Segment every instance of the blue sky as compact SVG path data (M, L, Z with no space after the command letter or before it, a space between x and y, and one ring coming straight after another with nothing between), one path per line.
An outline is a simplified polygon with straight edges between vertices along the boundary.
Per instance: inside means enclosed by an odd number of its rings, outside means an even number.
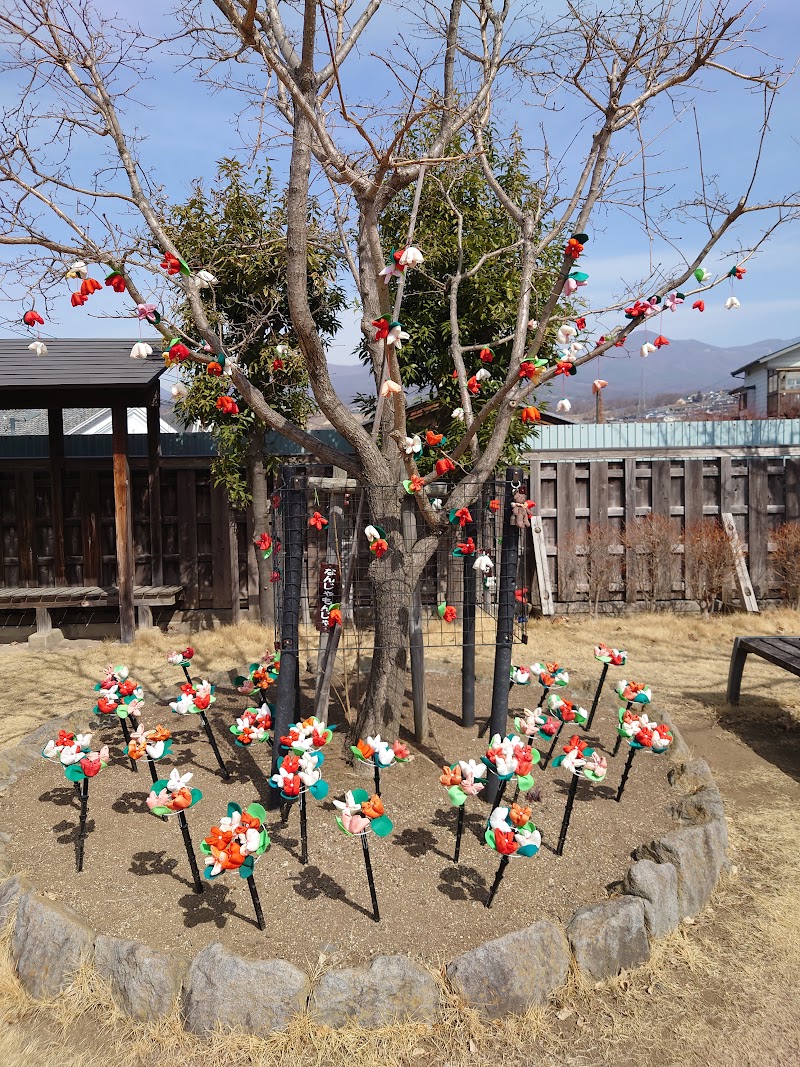
M124 122L147 132L146 155L174 200L183 197L192 178L212 175L216 160L226 155L245 154L252 126L245 124L240 132L233 118L242 101L233 92L211 92L195 83L190 69L179 70L177 61L163 48L156 50L137 94L143 106L130 106ZM729 290L727 284L708 296L704 315L685 309L664 319L671 338L698 338L717 345L746 344L767 337L791 337L799 333L795 320L797 301L792 270L799 226L791 223L748 266L747 278L734 286L742 308L729 312L722 307ZM757 95L742 87L733 87L721 75L711 75L697 104L707 171L718 174L724 188L737 193L754 148L753 135L760 105ZM639 223L612 210L591 225L591 240L581 264L591 277L587 291L594 305L626 292L647 269L651 254ZM800 82L795 78L786 88L773 114L760 185L766 195L800 184L796 116L800 111ZM684 112L659 140L657 166L669 172L673 201L692 192L696 184L696 145L692 115ZM769 0L757 20L766 26L759 43L766 52L792 63L797 57L800 35L800 6L785 0ZM136 335L136 324L91 316L87 308L73 310L66 305L60 322L52 322L53 333L65 335ZM542 112L516 92L498 98L497 113L502 123L518 122L526 146L536 147ZM134 0L128 3L104 0L103 13L116 10L153 32L169 33L171 21L158 0ZM349 90L356 95L372 96L390 90L386 65L368 57L350 65ZM567 106L562 112L545 115L551 145L558 149L572 143L581 112ZM386 48L398 28L398 5L386 6L374 20L365 52ZM336 362L348 361L356 338L355 321L348 322L329 356ZM683 225L676 211L679 247L692 251L699 235L695 225ZM107 291L94 297L90 308L100 313L118 306L118 298ZM654 260L668 268L676 262L675 251L657 246ZM566 156L568 166L581 156L580 137ZM545 15L563 10L554 0L540 5ZM283 159L272 159L277 175L283 171ZM93 161L89 153L78 162L89 167ZM720 263L713 259L707 265L715 274ZM521 4L519 18L528 8Z

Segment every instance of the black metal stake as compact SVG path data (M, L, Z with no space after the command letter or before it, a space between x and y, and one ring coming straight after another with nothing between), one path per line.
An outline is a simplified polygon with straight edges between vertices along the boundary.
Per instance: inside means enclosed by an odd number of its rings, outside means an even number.
M620 801L629 775L636 750L633 746L630 746L628 756L623 771L615 799L618 803Z
M371 864L367 833L361 834L361 839L367 876L370 891L374 921L379 922L380 916L377 896Z
M604 663L589 715L584 729L588 731L591 726L599 701L601 693L607 674L609 667L609 663Z
M559 722L559 727L554 735L549 749L542 759L540 764L542 769L546 768L548 763L552 757L564 723Z
M88 778L84 778L81 783L80 800L79 830L76 851L76 869L79 874L83 869L84 852L88 806L88 786L89 782Z
M523 484L524 474L522 468L510 467L506 469L506 486L500 564L498 609L491 715L488 727L490 736L503 733L507 723L509 704L509 682L511 670L519 537L520 528L515 524L512 504L514 495ZM497 783L490 781L487 785L487 800L495 805L493 794Z
M159 779L158 778L158 773L155 766L155 762L147 756L147 761L149 768L153 784L155 785Z
M265 929L265 925L263 913L254 878L252 873L247 879L249 889L256 916L259 929L263 931Z
M497 793L496 797L493 803L495 808L501 805L506 789L509 779L506 779L500 783L499 789Z
M464 727L473 727L475 723L475 640L476 618L476 573L473 567L475 556L471 554L464 557L463 593L462 648L462 701L461 720ZM463 530L463 540L468 541L470 537L476 542L478 537L478 527L476 521L465 523Z
M491 908L497 891L505 873L509 860L509 856L503 856L501 860L492 886L488 897L485 903L487 909Z
M612 757L617 757L621 744L622 738L618 732L614 748L612 752Z
M555 855L562 856L573 807L579 781L579 777L573 774L568 794L557 847Z
M130 746L131 736L127 719L123 718L119 718L120 723L124 737L127 746ZM134 759L129 757L131 768L134 772L138 772L138 767L136 762Z
M306 865L308 861L307 815L306 798L304 790L299 796L300 823L301 845L301 850L300 863Z
M188 670L187 666L181 665L183 670L188 684L194 688L194 684Z
M381 793L380 780L380 769L377 760L374 764L374 783L375 791L376 795L380 797Z
M227 781L231 777L225 763L219 751L218 746L209 722L206 717L204 712L200 712L200 718L202 725L212 749L217 762L221 770L223 779Z
M203 892L204 887L201 881L195 855L193 849L187 821L184 811L179 811L177 815L183 838L185 847L193 878L194 884L194 891L199 894Z
M454 864L459 862L461 843L463 830L465 810L465 804L462 804L458 809L456 833L455 851L453 860Z
M542 692L539 700L536 706L537 710L541 708L545 700L548 690L546 687L542 687Z

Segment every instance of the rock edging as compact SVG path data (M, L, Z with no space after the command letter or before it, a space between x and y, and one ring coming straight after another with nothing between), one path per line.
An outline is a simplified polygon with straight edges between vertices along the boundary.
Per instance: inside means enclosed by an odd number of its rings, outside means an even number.
M373 1029L401 1018L432 1025L442 1004L443 989L428 969L404 956L382 956L365 965L326 972L313 984L303 971L284 960L244 960L215 942L202 949L191 962L133 941L95 934L74 910L44 896L23 876L6 877L11 869L7 835L0 838L0 926L11 923L11 954L22 985L36 998L55 996L66 988L79 968L89 963L109 982L119 1009L137 1019L167 1014L179 1003L186 1029L200 1035L221 1026L261 1035L286 1028L293 1015L306 1011L319 1023L337 1028L351 1020ZM693 758L670 717L661 715L674 731L673 765L667 779L676 793L668 808L679 827L637 849L618 896L579 908L563 927L547 919L485 943L460 955L444 969L449 989L488 1018L545 1004L564 982L573 963L587 978L597 982L647 962L653 941L672 933L682 919L694 917L705 907L727 862L728 837L722 798L706 761ZM39 727L15 747L0 755L0 794L39 758L41 746L56 730L71 726L71 719L55 719ZM253 988L269 988L269 1012L262 997L252 1015L242 1011Z

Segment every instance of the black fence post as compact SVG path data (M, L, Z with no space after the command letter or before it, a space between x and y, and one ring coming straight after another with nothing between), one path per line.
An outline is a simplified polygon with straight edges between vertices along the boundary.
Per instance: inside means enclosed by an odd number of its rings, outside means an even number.
M488 733L490 738L496 734L505 735L507 726L515 607L515 594L517 577L519 528L513 521L513 497L523 484L524 474L520 467L509 467L506 471L503 532L501 545L496 642L491 714ZM486 792L487 799L493 804L499 785L496 776L490 774Z
M475 634L476 612L476 573L473 568L475 553L464 556L462 640L462 726L471 727L475 725ZM472 538L475 543L477 553L478 522L472 521L465 524L463 531L464 542Z
M273 746L272 773L276 775L282 756L279 738L287 734L289 725L295 720L299 663L299 621L306 519L306 477L294 467L283 467L282 472L283 480L284 550L283 587L280 637L281 662L276 689L273 735L275 739ZM267 805L272 811L280 804L279 790L270 788Z

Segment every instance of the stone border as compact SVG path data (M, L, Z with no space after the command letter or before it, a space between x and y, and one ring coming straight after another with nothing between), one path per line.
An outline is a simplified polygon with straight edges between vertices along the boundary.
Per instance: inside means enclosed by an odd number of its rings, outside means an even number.
M118 1007L131 1017L142 1020L169 1013L179 1003L186 1030L201 1035L220 1025L263 1036L286 1028L293 1015L307 1010L317 1023L339 1028L351 1020L366 1028L377 1028L399 1018L432 1025L442 1002L442 989L430 970L405 956L381 956L368 965L329 971L315 981L287 960L243 960L215 941L198 952L191 962L133 941L96 934L75 911L38 893L24 876L7 877L12 866L5 850L9 837L0 837L0 926L11 922L11 954L23 987L34 997L53 997L65 989L81 965L89 963L109 981ZM489 1018L545 1004L565 981L573 962L584 977L597 982L647 962L652 942L671 933L683 919L694 917L705 907L726 864L728 838L722 799L706 761L693 758L669 715L660 716L674 730L673 764L666 777L676 792L668 811L678 822L678 828L638 848L617 897L578 908L564 927L547 919L485 943L457 957L444 969L448 985L465 1003ZM43 742L73 721L59 718L42 725L15 747L0 755L0 794L38 760ZM251 998L253 988L268 988L269 998Z

